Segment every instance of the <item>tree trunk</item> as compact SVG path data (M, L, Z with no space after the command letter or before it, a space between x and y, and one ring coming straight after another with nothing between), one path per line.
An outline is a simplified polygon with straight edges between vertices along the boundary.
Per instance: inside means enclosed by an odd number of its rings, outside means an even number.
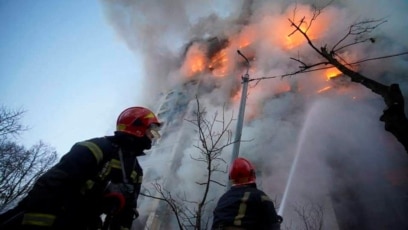
M385 130L393 134L397 139L404 147L406 152L408 153L408 120L405 114L404 105L404 98L398 84L394 84L387 86L366 77L348 68L342 64L336 59L323 47L321 50L320 54L331 64L341 71L344 74L350 77L353 82L359 83L370 89L374 92L382 96L387 107L379 119L385 123Z

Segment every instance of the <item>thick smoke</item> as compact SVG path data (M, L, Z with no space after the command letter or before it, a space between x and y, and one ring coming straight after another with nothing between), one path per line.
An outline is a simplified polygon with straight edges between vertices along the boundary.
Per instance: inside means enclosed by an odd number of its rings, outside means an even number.
M321 204L325 210L324 215L326 229L371 229L375 226L408 225L402 219L394 216L407 216L407 209L398 205L399 191L394 191L393 186L403 186L389 176L399 169L407 168L407 160L403 148L392 135L385 131L379 117L385 107L381 97L360 85L350 82L346 76L333 81L326 81L324 70L295 76L250 82L242 139L247 140L241 144L240 155L248 158L256 164L259 178L259 184L278 204L285 205L283 216L288 227L299 229L303 224L296 212L298 205L305 207L309 202ZM131 50L143 57L144 63L136 63L145 70L146 90L146 103L155 109L159 95L180 86L192 77L188 76L190 55L207 55L206 41L214 37L230 40L225 49L225 55L229 61L225 70L229 75L220 83L210 83L214 77L207 69L195 75L211 93L202 93L200 99L210 115L222 111L222 107L226 102L228 115L237 116L240 96L240 77L245 71L241 57L235 52L246 42L252 44L247 48L242 48L243 54L254 55L249 72L251 78L278 76L298 70L299 63L289 57L299 58L308 63L318 62L318 56L297 33L287 37L293 30L287 18L298 20L305 16L310 18L314 6L324 6L328 1L265 1L184 1L137 1L103 0L109 21ZM408 51L408 36L406 26L408 3L402 0L389 1L385 0L344 0L332 2L315 21L309 33L317 47L327 46L332 47L347 31L351 24L367 19L383 19L387 21L371 34L376 42L357 45L342 55L350 62L363 59ZM158 178L166 174L168 183L180 185L168 188L174 192L189 194L191 199L198 199L202 192L196 182L204 177L199 164L190 157L198 154L191 137L195 135L193 128L183 123L163 144L186 140L188 148L174 148L171 154L164 151L171 146L161 146L162 153L152 155L148 162ZM399 83L404 96L408 97L408 58L402 56L362 64L357 67L362 74L384 84ZM225 189L214 186L211 195L216 199ZM289 183L291 168L297 157L297 166ZM226 148L224 158L229 163L231 148ZM317 91L329 85L330 89L318 95ZM288 186L287 200L282 204L282 198ZM218 180L225 180L227 175L218 175ZM175 162L171 162L177 154L181 157ZM166 168L177 168L169 173ZM394 214L386 213L393 208ZM383 196L389 196L385 202Z

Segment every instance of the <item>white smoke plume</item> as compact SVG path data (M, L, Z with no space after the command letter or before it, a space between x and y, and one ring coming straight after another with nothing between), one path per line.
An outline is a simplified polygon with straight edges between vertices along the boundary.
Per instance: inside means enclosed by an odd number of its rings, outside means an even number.
M398 203L402 186L408 186L392 177L393 173L408 167L407 156L403 148L391 134L385 131L379 119L385 106L381 97L360 85L348 81L346 76L334 81L327 81L328 72L324 70L283 78L272 78L250 83L242 139L251 141L241 143L240 155L249 158L257 167L260 187L281 205L285 205L283 216L287 227L299 230L302 223L294 210L297 204L305 205L305 201L322 202L326 210L324 226L328 229L355 229L369 229L395 223L407 227L408 223L400 217L408 215L407 209ZM160 93L174 89L193 78L199 79L212 92L201 94L202 105L206 106L208 114L221 110L224 103L229 104L227 114L237 116L240 96L240 78L246 69L242 66L243 59L235 51L239 49L245 54L251 57L250 78L277 76L298 70L299 63L289 59L293 56L311 64L319 58L298 33L288 37L293 30L287 18L299 20L304 16L311 17L312 5L323 6L329 1L252 0L198 1L175 0L171 1L102 0L109 21L131 50L143 57L144 63L136 63L143 67L146 84L146 103L155 108ZM383 18L387 21L373 32L374 43L357 45L344 54L348 62L407 51L408 47L407 16L408 2L401 0L338 0L327 6L310 29L309 34L316 46L333 46L347 31L350 25L364 19L378 19ZM175 192L180 191L191 195L194 199L201 194L200 189L194 182L205 176L190 156L198 153L191 145L187 148L178 149L184 157L179 158L177 170L169 173L164 170L173 158L164 152L157 158L153 154L149 160L158 178L166 173L175 186L169 189ZM384 84L399 83L404 96L408 97L408 59L405 55L393 58L367 62L358 66L358 72ZM205 42L214 37L229 40L222 52L228 63L223 65L222 69L216 66L211 71L207 69L209 44ZM292 165L298 159L289 188L286 201L282 201L288 184ZM215 186L211 194L217 199L225 190ZM213 83L214 75L221 75L225 79L220 83ZM230 162L230 148L225 151L225 161ZM176 133L166 138L175 140L181 136ZM316 92L328 86L332 88L322 93ZM195 136L189 126L187 136ZM224 180L225 175L219 175L219 180ZM206 61L197 63L194 58ZM393 214L387 214L392 208Z

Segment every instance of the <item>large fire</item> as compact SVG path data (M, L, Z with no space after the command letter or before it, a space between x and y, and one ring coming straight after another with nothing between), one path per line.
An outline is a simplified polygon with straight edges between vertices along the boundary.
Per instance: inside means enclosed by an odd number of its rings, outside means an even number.
M292 20L296 25L300 27L301 31L307 34L310 39L314 40L320 37L328 27L328 20L314 20L310 26L310 21L313 16L313 11L308 6L296 6L296 13L297 17L294 18L294 8L289 8L284 15L275 17L265 16L263 20L259 23L245 26L238 34L231 34L228 39L228 46L224 47L220 50L210 57L197 45L192 45L189 49L182 68L182 73L186 76L191 77L199 73L210 70L215 77L224 77L230 74L232 69L235 65L236 59L229 57L229 54L235 54L235 50L240 49L248 49L248 47L258 47L265 42L274 47L280 47L286 50L291 50L307 43L307 41L301 32L295 31L295 27L290 24L288 19Z
M237 75L237 66L242 66L243 59L236 54L236 49L244 52L249 60L254 62L256 56L260 55L260 52L265 53L269 51L264 51L264 47L271 50L278 49L285 52L297 49L302 49L302 45L307 45L307 40L302 33L307 34L308 38L313 41L319 38L324 34L328 27L330 20L327 16L321 15L324 20L311 20L314 16L311 7L298 5L294 8L287 9L287 12L280 16L265 16L258 24L248 24L235 34L229 34L228 38L220 39L226 41L225 45L219 45L213 46L213 41L219 39L210 39L207 43L204 41L191 45L188 49L181 71L186 77L193 77L201 73L207 73L217 78L222 78L234 75ZM290 83L285 87L273 88L273 90L262 87L250 87L247 94L258 94L257 91L262 91L261 95L266 91L271 91L270 95L277 94L291 90ZM334 67L326 70L323 74L319 73L312 76L320 77L324 76L328 79L335 77L342 73ZM239 101L241 94L237 93L232 96L231 101L235 103ZM331 86L324 85L316 93L320 93L331 89ZM301 32L296 30L295 26L291 25L290 21L300 28ZM253 111L261 111L258 109L253 109ZM297 86L298 91L302 86ZM255 65L251 63L252 69ZM296 15L293 14L296 8ZM251 116L256 117L252 112Z

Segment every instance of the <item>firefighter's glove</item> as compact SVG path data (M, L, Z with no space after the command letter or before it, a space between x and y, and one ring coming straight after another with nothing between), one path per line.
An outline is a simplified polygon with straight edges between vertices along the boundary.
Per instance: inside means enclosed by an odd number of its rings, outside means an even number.
M281 230L281 224L283 221L283 220L282 216L278 215L276 217L276 222L273 224L272 225L270 229L273 230Z
M123 194L116 192L111 192L106 194L105 194L103 198L103 212L107 214L116 214L120 212L124 208L125 204L125 199L123 195Z

